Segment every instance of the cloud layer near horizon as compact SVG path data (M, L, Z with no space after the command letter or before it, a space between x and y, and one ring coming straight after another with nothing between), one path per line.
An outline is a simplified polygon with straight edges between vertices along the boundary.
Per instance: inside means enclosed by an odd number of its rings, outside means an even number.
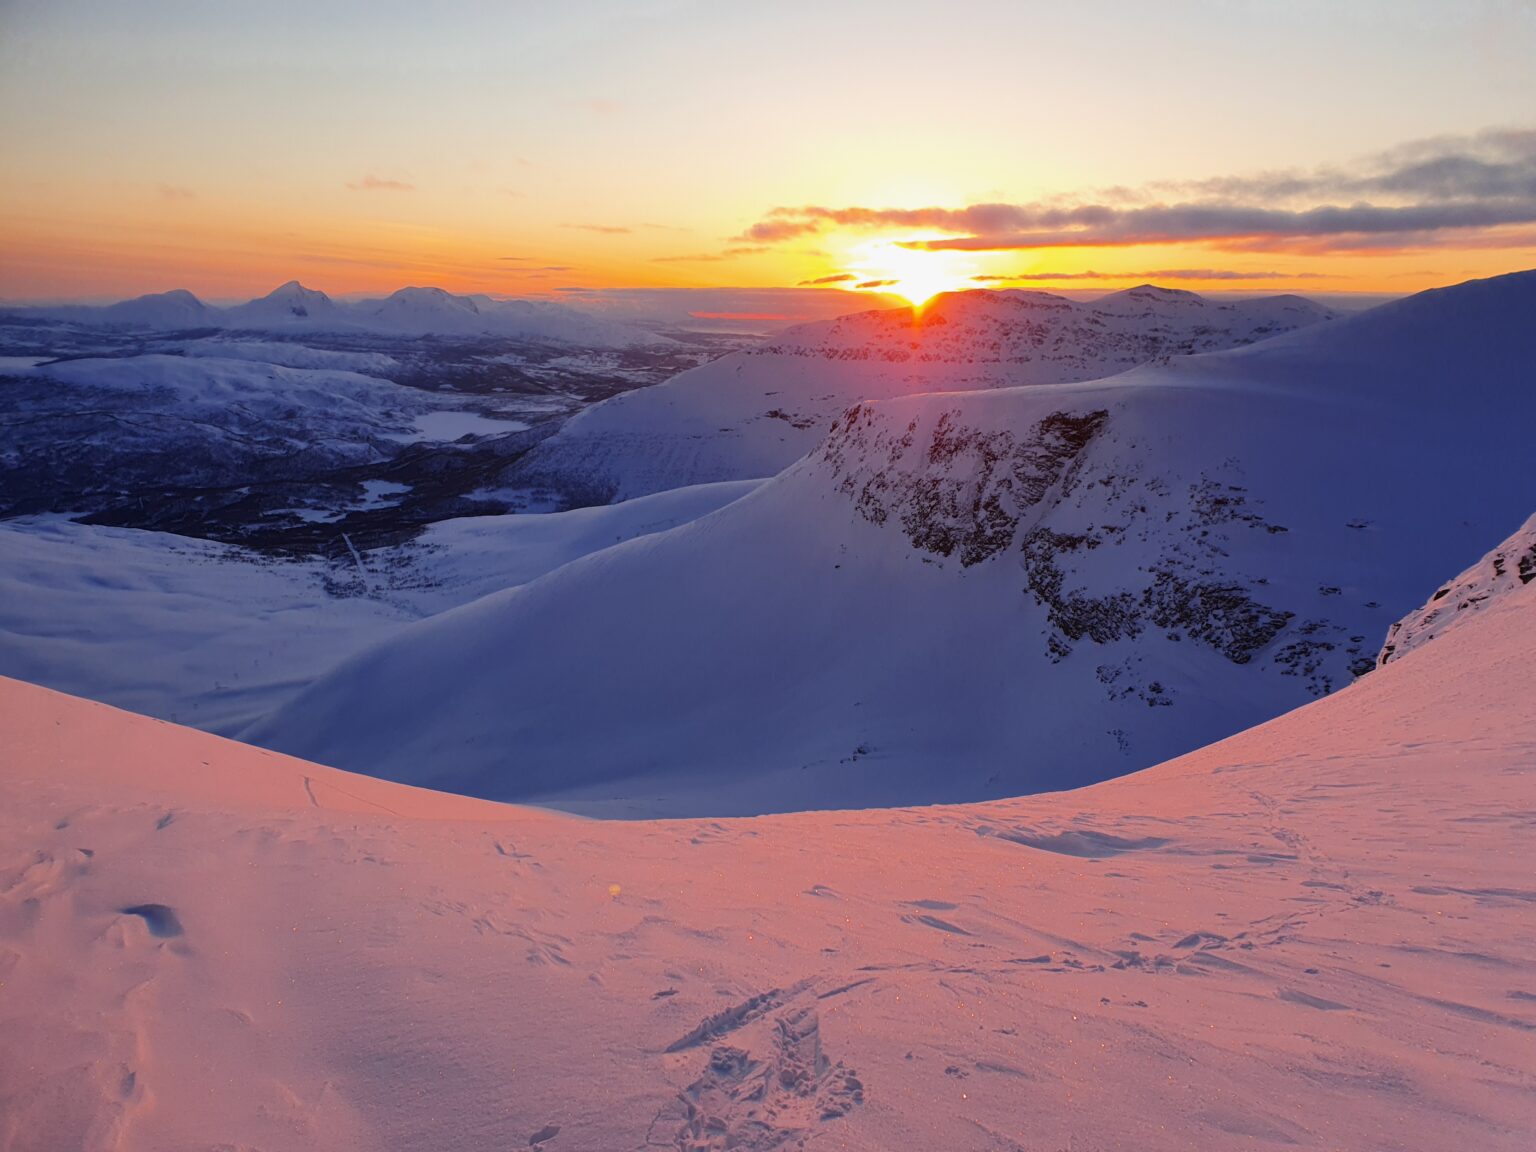
M738 238L743 243L778 244L835 229L940 232L948 235L900 241L904 248L967 251L1194 244L1229 250L1351 251L1424 247L1478 236L1495 241L1497 230L1536 225L1536 129L1507 129L1413 142L1344 167L1107 189L1096 194L1019 203L981 203L959 208L895 208L803 206L774 208ZM1526 230L1509 239L1510 246L1530 245L1533 235Z

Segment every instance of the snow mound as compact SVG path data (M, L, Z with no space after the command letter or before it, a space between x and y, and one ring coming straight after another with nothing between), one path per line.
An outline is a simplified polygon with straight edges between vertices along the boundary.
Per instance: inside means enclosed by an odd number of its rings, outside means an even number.
M801 463L709 518L592 556L528 585L416 625L336 669L246 734L253 741L344 767L494 798L536 800L591 812L684 815L970 800L1079 785L1157 763L1342 687L1371 668L1387 625L1536 504L1527 455L1536 402L1527 380L1536 354L1536 272L1442 290L1234 351L1184 359L1089 383L914 396L852 406Z
M1392 625L1378 659L1379 666L1400 659L1414 649L1465 623L1472 615L1484 611L1516 593L1536 594L1536 590L1527 591L1536 580L1536 515L1532 515L1515 533L1452 581L1439 588L1426 604Z

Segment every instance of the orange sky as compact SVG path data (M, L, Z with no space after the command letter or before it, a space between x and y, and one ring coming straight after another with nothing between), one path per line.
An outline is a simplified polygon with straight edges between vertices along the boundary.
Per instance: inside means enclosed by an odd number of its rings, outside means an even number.
M456 290L538 295L569 287L783 287L839 276L909 294L972 285L1109 288L1149 279L1203 289L1394 293L1536 265L1535 8L1493 4L1211 5L1182 2L1045 7L983 0L946 6L942 28L931 4L779 4L767 11L678 0L581 0L550 11L504 4L429 14L413 4L279 1L257 8L152 0L129 7L98 0L14 0L0 17L0 299L105 299L184 286L211 300L248 297L294 277L338 295L429 283ZM1402 213L1411 226L1344 233L1317 212L1359 206ZM1261 214L1261 227L1240 236L1209 222L1216 210ZM1013 234L977 233L987 206L1010 207ZM898 247L908 241L969 244L970 250L928 251ZM1171 231L1142 227L1148 207L1174 219ZM806 207L828 217L789 236ZM1053 211L1083 209L1063 234Z

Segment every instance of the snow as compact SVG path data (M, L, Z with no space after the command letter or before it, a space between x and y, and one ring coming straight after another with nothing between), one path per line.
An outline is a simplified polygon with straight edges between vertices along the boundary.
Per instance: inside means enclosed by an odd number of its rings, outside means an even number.
M324 768L6 680L0 690L0 1144L18 1149L230 1147L454 1152L492 1148L933 1148L969 1152L1014 1148L1456 1148L1525 1152L1536 1123L1536 974L1529 814L1536 809L1536 706L1527 677L1536 593L1515 591L1344 691L1172 763L1084 791L959 807L644 823L599 823L422 791Z
M682 490L620 505L555 514L473 517L437 522L413 543L364 554L372 593L359 594L350 558L339 567L316 561L277 561L243 549L166 534L78 524L52 516L0 522L0 674L40 683L142 713L224 733L237 731L282 702L329 667L419 619L542 575L591 551L704 516L752 490L749 482ZM404 485L371 480L363 484L368 502L400 495Z
M495 435L525 430L532 426L522 421L492 418L474 412L462 411L438 411L419 415L414 419L415 432L390 437L405 442L453 442L465 436Z
M369 509L388 506L399 502L389 497L397 497L408 493L413 489L410 485L381 480L368 480L361 483L365 495L363 501L357 506Z
M408 419L402 413L436 404L433 398L384 380L345 370L293 368L239 358L195 357L155 354L117 358L88 358L54 362L31 371L80 389L131 394L140 413L157 407L174 408L181 418L193 421L217 416L232 408L275 420L295 406L305 410L307 427L324 426L318 415L329 410L332 424L345 423L359 430L370 430L394 420Z
M582 413L533 451L518 469L529 482L565 487L595 502L625 499L675 486L777 474L819 443L832 419L853 403L915 394L1073 382L1107 376L1168 356L1230 348L1331 319L1332 311L1293 295L1220 304L1189 293L1145 286L1085 304L1040 291L975 291L939 295L918 314L907 308L872 311L792 328L758 347L719 358L655 387L615 397Z
M1528 367L1536 360L1536 272L1431 293L1233 351L1184 358L1098 382L912 396L854 406L806 459L714 516L587 556L535 581L433 617L340 665L242 734L253 742L341 767L497 799L530 800L597 814L692 816L983 799L1078 785L1132 771L1219 739L1345 685L1373 665L1387 626L1536 507L1528 440L1536 415Z
M354 352L315 348L293 342L217 337L184 342L180 348L186 356L247 360L296 368L338 369L385 378L402 367L394 357L378 352Z
M1427 603L1392 625L1378 658L1379 665L1401 658L1414 649L1463 624L1475 614L1484 611L1536 581L1536 515L1532 515L1516 532L1472 566L1436 591Z

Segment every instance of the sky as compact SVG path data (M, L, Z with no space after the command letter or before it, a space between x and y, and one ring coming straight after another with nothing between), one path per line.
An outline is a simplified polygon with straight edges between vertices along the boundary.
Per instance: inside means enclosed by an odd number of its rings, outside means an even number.
M1536 264L1536 0L1039 3L1010 0L928 2L603 0L479 3L0 0L0 300L110 299L184 286L211 300L246 298L294 277L339 296L428 283L453 290L571 298L614 289L860 287L912 295L961 286L1111 289L1150 280L1198 289L1398 293Z

